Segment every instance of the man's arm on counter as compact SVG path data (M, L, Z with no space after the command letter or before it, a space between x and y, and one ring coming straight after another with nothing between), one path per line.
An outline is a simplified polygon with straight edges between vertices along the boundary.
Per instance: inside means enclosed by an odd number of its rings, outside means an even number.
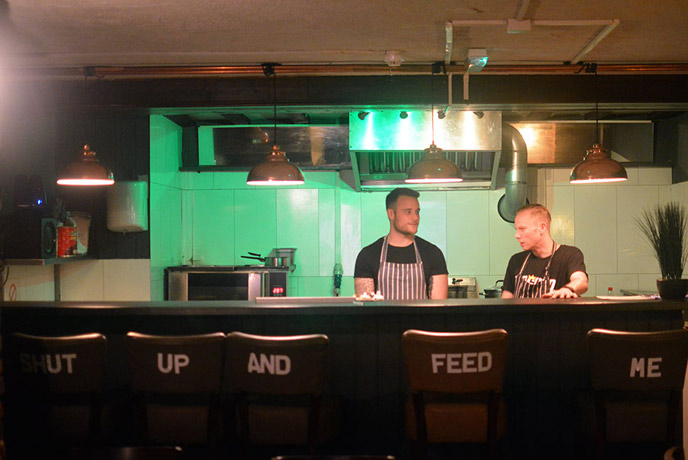
M448 295L448 274L439 274L431 276L429 283L428 290L430 295L430 299L446 299Z
M544 297L559 298L575 298L587 292L588 288L588 279L586 274L581 271L571 273L569 282L564 286L558 290L555 290L543 296Z
M504 299L509 299L514 298L514 294L511 292L506 290L502 290L501 298Z
M364 293L374 293L375 289L374 284L374 278L354 278L354 282L355 292L356 296L360 296Z

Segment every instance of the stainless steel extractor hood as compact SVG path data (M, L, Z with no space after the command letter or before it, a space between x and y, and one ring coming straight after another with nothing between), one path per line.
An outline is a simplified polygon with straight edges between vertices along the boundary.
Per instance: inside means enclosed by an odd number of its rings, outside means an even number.
M421 159L424 150L432 143L432 122L430 110L387 110L356 111L349 114L349 146L356 190L388 190L405 184L406 172L413 163ZM502 136L502 114L498 111L449 111L440 118L435 110L434 129L435 144L445 151L447 158L461 166L464 182L444 184L413 184L414 188L438 190L471 189L492 189L496 187L497 172L500 160Z

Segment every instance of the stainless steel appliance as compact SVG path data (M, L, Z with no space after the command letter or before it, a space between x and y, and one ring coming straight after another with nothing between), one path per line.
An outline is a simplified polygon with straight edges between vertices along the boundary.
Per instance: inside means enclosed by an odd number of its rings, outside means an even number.
M170 266L165 269L165 300L254 300L258 297L284 297L288 295L291 287L291 273L288 267L266 267L262 265L246 265L242 266Z
M448 298L478 298L476 277L470 276L450 275L449 277Z

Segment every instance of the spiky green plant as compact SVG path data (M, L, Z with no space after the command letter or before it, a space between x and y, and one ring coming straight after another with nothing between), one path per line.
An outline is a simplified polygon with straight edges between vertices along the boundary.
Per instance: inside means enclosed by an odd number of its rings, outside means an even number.
M688 244L687 240L688 220L688 215L684 206L676 202L669 203L644 210L640 216L635 219L637 225L643 235L650 244L657 258L663 278L668 279L681 279L685 264L688 260Z

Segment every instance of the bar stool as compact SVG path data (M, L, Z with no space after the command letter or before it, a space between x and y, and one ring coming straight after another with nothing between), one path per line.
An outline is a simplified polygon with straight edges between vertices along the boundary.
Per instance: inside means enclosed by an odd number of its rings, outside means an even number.
M307 445L311 455L316 452L318 443L323 439L322 400L326 379L326 362L328 357L329 341L328 336L319 334L292 336L261 336L232 331L227 337L227 366L229 387L235 396L238 415L238 431L244 455L248 454L250 445Z
M666 449L675 442L678 412L688 356L688 330L683 329L658 332L629 332L600 329L593 329L587 333L590 378L593 391L597 456L604 459L608 442L661 442Z
M183 456L182 448L177 446L139 446L131 447L107 447L97 448L90 451L85 451L82 449L76 449L70 452L68 460L181 460Z
M107 343L106 337L99 333L55 337L37 336L15 332L10 334L5 356L6 374L6 430L9 455L18 458L39 458L46 455L50 458L57 456L60 449L73 445L93 446L98 440L101 429L101 416L104 372Z
M220 398L224 368L224 345L225 335L221 332L197 335L175 336L160 336L129 332L127 336L131 387L135 396L137 431L140 442L155 445L205 445L210 449L211 455L215 455L219 428Z
M494 459L497 454L497 440L505 433L505 408L501 397L508 342L508 333L501 329L460 333L444 333L415 330L408 330L403 333L402 342L413 405L407 403L407 434L411 440L415 441L416 455L421 458L427 457L427 443L470 443L481 442L487 444L487 456Z

